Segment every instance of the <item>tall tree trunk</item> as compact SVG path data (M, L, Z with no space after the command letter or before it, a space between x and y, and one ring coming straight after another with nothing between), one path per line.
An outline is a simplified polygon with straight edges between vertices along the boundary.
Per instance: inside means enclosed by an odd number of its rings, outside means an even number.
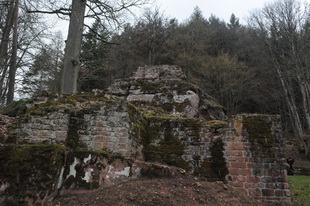
M17 47L18 35L17 31L18 25L18 20L19 4L19 0L15 0L14 12L13 25L13 33L12 52L11 61L10 65L9 74L8 90L7 97L7 104L9 104L13 101L14 97L14 91L16 74L17 66Z
M10 35L13 25L14 7L14 3L12 0L8 6L8 9L6 17L5 24L0 40L0 74L1 72L0 79L0 92L1 104L5 103L5 99L6 97L5 93L6 89L6 80L8 68L8 59L9 61L8 52L8 47L10 39Z
M80 64L79 58L81 49L82 39L84 20L84 16L86 5L86 0L72 0L72 10L70 18L69 28L68 35L66 43L65 55L64 60L64 67L62 73L61 92L66 93L72 93L76 92L77 88L77 83L78 75Z
M289 111L291 115L292 122L294 126L295 134L298 138L302 146L305 151L305 155L308 156L309 153L307 145L304 138L305 134L304 130L303 129L300 117L293 94L292 93L292 88L289 87L291 87L283 77L282 73L279 68L277 68L277 72L279 76L282 86L283 89L285 94L286 102L288 106Z

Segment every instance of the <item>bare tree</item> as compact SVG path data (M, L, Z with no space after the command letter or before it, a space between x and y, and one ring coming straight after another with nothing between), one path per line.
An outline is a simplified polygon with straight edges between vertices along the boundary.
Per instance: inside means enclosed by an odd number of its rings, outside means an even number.
M23 1L17 0L0 0L0 71L0 104L3 104L12 102L14 98L14 93L21 77L19 74L31 62L33 53L36 52L36 47L38 39L40 39L46 29L43 25L38 23L39 19L37 14L29 14L25 12Z
M67 37L65 53L64 64L62 79L61 91L67 93L71 93L76 92L77 88L77 81L80 64L79 60L82 40L83 28L84 26L88 27L84 23L84 18L90 18L104 20L106 24L108 23L111 28L119 28L122 24L121 17L125 11L128 11L130 7L142 5L148 2L148 0L123 0L115 1L103 0L105 1L97 0L72 0L70 7L66 7L65 2L61 3L54 1L49 2L49 10L40 10L37 3L35 6L30 0L29 2L30 8L29 6L28 12L33 12L46 13L48 14L53 13L59 15L70 15L70 19L68 37ZM40 2L46 6L47 2L43 0Z
M309 35L307 31L309 19L309 9L307 5L301 3L296 0L279 0L279 1L266 5L263 9L252 14L249 22L251 27L256 30L271 58L272 66L276 71L280 80L291 119L294 126L295 134L299 139L307 156L309 153L309 149L305 138L309 135L310 121L310 86L309 69L310 63L308 59L309 49L309 43L306 39ZM298 103L297 94L301 94L301 108Z
M10 66L8 80L8 87L7 104L9 104L13 102L14 96L15 78L16 76L17 64L17 52L18 32L18 22L19 14L18 16L19 10L19 0L15 0L14 8L13 23L13 31L12 48L12 52Z
M14 1L3 1L5 2L1 2L1 17L0 21L1 27L2 29L0 30L1 34L0 45L0 70L1 74L0 79L0 83L1 99L4 99L5 97L6 92L2 92L7 89L5 85L7 84L6 80L9 62L9 56L10 36L13 26L15 3Z
M84 22L84 16L86 5L86 0L72 0L72 8L69 27L68 36L66 44L64 63L64 69L63 67L61 86L61 91L65 93L69 93L76 92L77 88L77 83L79 68L80 65L79 60L82 42L82 38Z

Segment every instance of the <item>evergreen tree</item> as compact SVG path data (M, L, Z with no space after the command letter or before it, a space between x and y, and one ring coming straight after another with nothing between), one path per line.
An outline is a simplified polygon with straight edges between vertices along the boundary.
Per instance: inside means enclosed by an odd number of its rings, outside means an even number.
M43 44L39 51L37 55L35 55L33 63L30 66L23 79L23 87L19 92L21 96L30 96L35 93L43 90L54 91L60 92L60 80L62 63L63 55L63 40L60 32L58 32L52 40L50 44Z
M92 24L92 25L84 36L83 39L81 54L81 68L79 74L78 83L80 91L85 91L90 92L94 89L101 89L105 88L111 84L112 78L112 71L110 71L107 65L107 58L109 51L109 46L111 39L111 34L103 23L98 19Z

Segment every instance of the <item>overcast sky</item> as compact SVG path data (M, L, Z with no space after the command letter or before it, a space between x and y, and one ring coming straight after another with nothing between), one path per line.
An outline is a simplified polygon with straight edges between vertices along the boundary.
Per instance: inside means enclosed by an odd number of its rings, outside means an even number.
M147 7L153 7L157 6L161 12L163 12L166 17L173 18L177 18L179 23L183 22L184 20L188 19L193 12L195 7L198 6L203 13L204 17L209 18L213 14L217 17L226 22L229 22L230 17L233 12L242 24L246 24L246 19L249 15L249 12L255 9L261 9L265 4L269 2L273 2L275 0L154 0L155 4ZM68 22L60 22L53 28L56 30L61 30L65 36L62 37L66 38L68 26ZM137 17L141 17L141 14L137 13ZM305 1L310 2L310 0Z
M217 17L228 22L232 13L234 13L236 17L240 19L241 23L245 23L245 19L249 16L249 12L254 9L259 9L263 7L265 3L269 2L273 2L273 0L156 0L156 3L159 7L161 12L162 10L166 16L171 17L177 18L181 22L190 17L195 7L198 6L203 13L204 17L209 18L213 13Z

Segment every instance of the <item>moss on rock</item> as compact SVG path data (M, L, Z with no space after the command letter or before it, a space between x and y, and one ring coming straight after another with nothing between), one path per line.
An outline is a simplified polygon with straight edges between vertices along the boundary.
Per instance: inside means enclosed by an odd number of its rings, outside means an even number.
M163 163L174 166L183 168L187 170L190 169L189 163L185 161L182 157L184 153L184 146L178 138L174 135L172 130L173 126L173 122L171 122L169 118L167 119L160 118L153 122L148 122L147 132L143 142L143 153L146 161L151 161ZM163 138L160 137L161 132L163 132ZM158 142L157 145L153 143ZM154 118L151 119L155 120Z
M9 183L9 186L1 195L5 201L10 200L9 202L13 205L21 204L26 196L35 197L36 199L38 194L40 199L49 191L53 191L56 186L57 179L59 176L61 168L64 164L65 152L65 148L60 145L22 145L9 144L5 145L0 145L0 175L1 183Z
M221 138L216 138L218 139L213 140L212 144L210 148L211 153L211 157L210 158L206 158L202 163L200 167L199 167L194 170L194 174L199 176L205 178L210 181L219 181L217 180L225 181L225 177L228 173L228 169L226 165L226 161L224 157L224 144Z
M270 160L271 162L275 155L273 148L273 144L274 142L271 127L272 127L271 116L269 115L251 115L249 116L245 116L243 119L243 126L246 131L248 134L251 145L251 150L255 158L266 158Z
M73 149L84 148L86 148L86 145L80 141L79 130L82 126L84 123L84 113L83 111L79 111L77 112L71 112L70 117L67 135L66 141L65 143L66 147Z
M11 117L15 117L18 116L23 115L25 114L27 110L27 106L25 105L29 102L26 100L17 100L19 101L14 101L14 102L0 109L0 113Z

